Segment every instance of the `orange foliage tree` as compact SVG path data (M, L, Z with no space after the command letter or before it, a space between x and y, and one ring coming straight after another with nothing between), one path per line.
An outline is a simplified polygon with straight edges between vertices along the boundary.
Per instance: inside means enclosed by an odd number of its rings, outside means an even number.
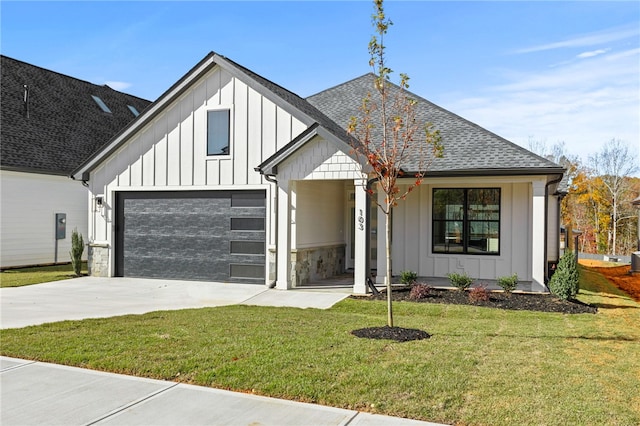
M577 171L573 176L568 195L563 201L562 208L563 221L569 229L579 229L583 231L579 250L589 253L621 254L625 255L637 249L637 214L630 202L640 194L640 178L631 176L638 171L634 156L622 142L614 139L603 146L602 150L590 159L591 168L576 164Z

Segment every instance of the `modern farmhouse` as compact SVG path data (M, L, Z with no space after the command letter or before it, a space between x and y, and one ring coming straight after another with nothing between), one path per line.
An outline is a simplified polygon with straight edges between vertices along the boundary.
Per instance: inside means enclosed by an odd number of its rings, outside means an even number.
M353 151L352 140L344 129L372 87L374 75L368 74L304 99L213 51L71 174L73 178L89 188L90 269L94 275L254 283L285 289L304 286L347 272L353 272L353 293L365 293L370 270L377 271L376 282L384 282L384 236L382 215L368 203L364 188L369 180ZM392 213L393 275L409 269L424 277L443 277L452 272L465 272L472 277L488 281L517 272L524 290L545 291L550 267L559 257L559 197L557 189L565 169L413 94L418 103L418 118L432 122L441 132L445 155L431 163L426 180Z

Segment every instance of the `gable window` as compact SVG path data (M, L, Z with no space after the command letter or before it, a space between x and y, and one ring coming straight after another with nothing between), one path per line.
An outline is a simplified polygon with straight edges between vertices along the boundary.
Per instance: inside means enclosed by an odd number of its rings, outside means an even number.
M483 254L498 255L500 251L500 188L463 188L441 189L433 189L432 242L432 252L437 253L460 254Z
M226 155L230 154L230 109L225 109L223 110L211 110L207 112L207 156Z

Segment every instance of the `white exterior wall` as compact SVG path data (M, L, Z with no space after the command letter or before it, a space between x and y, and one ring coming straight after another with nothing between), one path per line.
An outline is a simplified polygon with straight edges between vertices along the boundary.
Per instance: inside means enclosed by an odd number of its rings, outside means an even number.
M519 178L509 181L498 178L474 178L472 181L452 178L444 180L432 179L415 190L393 210L392 264L394 275L406 270L416 271L420 276L443 277L452 272L465 273L474 278L494 280L498 277L517 273L520 280L529 282L532 278L532 234L531 229L532 207L531 183ZM501 189L500 255L457 255L432 253L432 192L434 188L457 188L490 187ZM379 237L384 244L383 231L384 216L379 212ZM384 271L384 256L378 255L378 272ZM384 249L379 240L379 254Z
M294 219L296 224L297 236L294 248L303 248L334 245L339 244L345 244L344 219L345 211L344 202L344 183L340 181L298 181L296 185L296 198Z
M60 176L6 171L2 170L0 174L1 190L0 225L0 256L2 268L61 262L70 262L71 234L75 227L87 241L87 190L81 183L64 176ZM66 238L58 241L57 258L56 260L55 213L67 213ZM86 260L86 249L82 257Z
M219 67L215 67L177 100L165 108L153 121L134 135L120 148L90 173L90 204L89 235L92 242L113 247L114 233L112 226L115 191L125 191L243 189L263 189L267 191L267 222L271 225L267 230L267 245L275 246L274 224L270 217L275 209L275 192L272 184L267 182L253 169L307 128L303 123L257 92ZM228 108L231 112L230 127L230 156L206 156L207 110ZM105 195L105 206L100 209L94 207L93 198L99 195ZM113 258L110 258L110 275L113 275Z

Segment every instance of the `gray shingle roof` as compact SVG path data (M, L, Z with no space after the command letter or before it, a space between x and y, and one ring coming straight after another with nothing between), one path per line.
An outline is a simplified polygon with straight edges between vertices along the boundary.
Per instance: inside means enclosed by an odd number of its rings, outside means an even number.
M491 132L412 93L406 94L417 101L417 119L423 123L431 122L440 131L444 148L443 158L436 158L428 169L430 174L462 175L487 174L562 173L562 167L523 148ZM306 98L309 102L338 124L346 128L351 116L361 116L359 108L368 93L373 92L375 76L370 73ZM417 171L418 163L411 160L402 166L408 171ZM400 89L397 85L391 85L392 92L397 93ZM412 159L417 159L419 155L415 154Z
M2 169L61 175L67 175L119 131L135 118L127 105L134 106L140 113L149 105L149 101L114 90L107 86L97 85L35 66L4 56L0 56L1 88L0 165ZM104 113L90 95L100 97L112 112ZM24 84L29 87L29 117L25 114L24 99Z

